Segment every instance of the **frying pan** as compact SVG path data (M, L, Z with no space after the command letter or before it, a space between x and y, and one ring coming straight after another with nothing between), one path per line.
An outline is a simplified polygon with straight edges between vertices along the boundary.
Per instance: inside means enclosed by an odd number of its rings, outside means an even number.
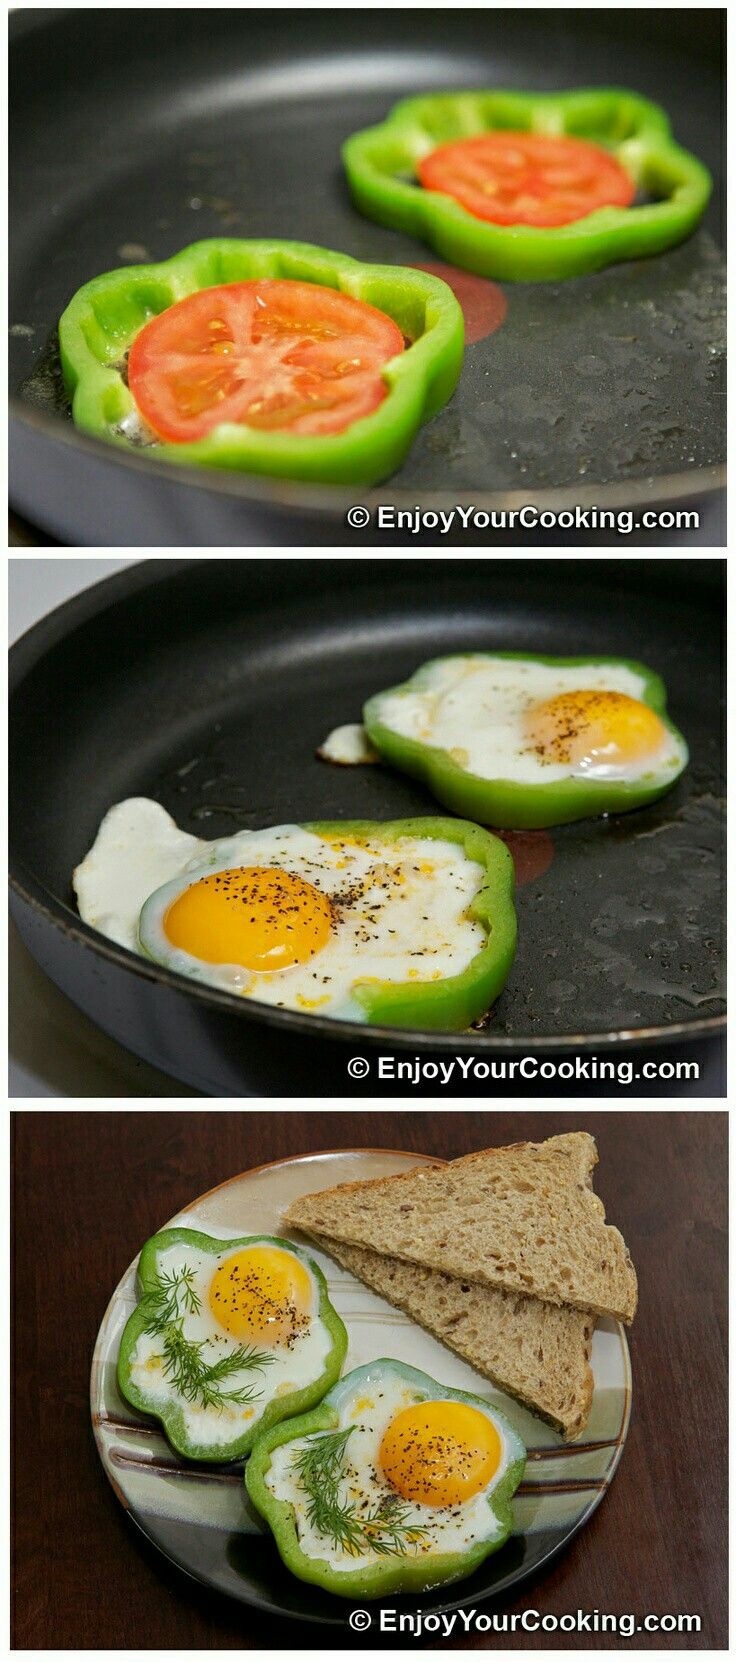
M691 1090L716 1095L723 1007L720 979L720 643L723 562L574 560L427 561L384 558L378 566L346 559L144 561L54 611L19 641L11 652L10 823L13 916L28 947L58 986L110 1035L169 1073L213 1095L391 1093L419 1086L425 1094L447 1090L426 1064L472 1055L486 1070L452 1081L457 1092L530 1091L528 1073L495 1082L490 1063L579 1057L589 1069L563 1088L612 1095L627 1082L602 1078L601 1066L639 1065L643 1056L697 1057L703 1072ZM517 867L518 953L508 984L483 1031L435 1036L326 1020L255 1003L196 984L117 947L78 921L69 879L111 804L138 793L160 800L181 825L208 840L262 825L326 818L384 819L434 811L422 786L380 766L337 768L316 759L315 750L332 726L358 718L365 698L439 653L486 648L572 655L597 652L638 657L662 673L669 688L670 711L691 747L691 765L670 795L643 811L510 838ZM346 1064L355 1055L368 1062L365 1077L350 1083ZM535 1077L532 1090L559 1094L560 1084ZM379 1057L389 1057L389 1070L379 1077Z
M424 244L363 219L351 204L339 161L340 142L352 131L378 121L399 97L433 89L507 85L540 90L619 83L664 103L679 137L720 177L720 11L460 9L302 10L97 9L12 14L11 476L13 508L61 542L109 546L365 545L416 541L405 528L350 532L344 519L354 491L169 467L142 455L119 453L73 429L60 380L55 328L68 299L90 276L136 260L160 260L202 236L274 236L314 241L370 261L412 264L434 260ZM636 541L722 545L723 317L718 191L702 226L688 242L654 259L634 261L567 283L504 285L508 311L502 324L468 346L460 387L448 406L420 433L403 468L388 484L356 500L406 508L472 505L486 512L525 507L632 510ZM700 528L642 528L641 515L661 507L700 514ZM447 543L509 543L509 529L494 524L452 531ZM615 542L618 530L590 519L564 539L597 544ZM532 526L510 532L515 543L560 542L560 531ZM499 294L476 278L481 298Z

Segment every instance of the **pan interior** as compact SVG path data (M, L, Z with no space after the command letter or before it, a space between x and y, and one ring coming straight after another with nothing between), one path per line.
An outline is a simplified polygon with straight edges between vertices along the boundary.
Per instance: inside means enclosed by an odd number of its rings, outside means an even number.
M596 653L637 657L664 675L671 715L690 743L691 765L670 795L647 809L511 839L518 870L519 949L510 980L492 1015L489 1033L523 1039L672 1025L722 1013L719 734L720 561L690 562L461 562L384 561L377 572L361 561L149 562L91 592L78 625L42 625L48 649L35 651L32 636L18 650L19 683L13 697L11 732L11 841L17 863L72 917L71 872L91 844L102 816L113 803L137 793L160 800L181 826L207 840L264 825L324 818L384 819L435 811L436 804L423 787L381 766L335 768L316 759L315 749L335 725L358 719L369 694L402 680L426 658L455 650L483 649L571 655Z
M437 261L423 243L365 220L351 205L339 163L340 144L354 130L379 122L398 97L439 89L512 85L542 90L578 85L623 84L665 103L674 120L678 139L719 169L717 52L705 22L685 45L670 15L635 31L615 22L626 13L491 12L461 12L422 11L420 44L413 19L396 11L330 13L266 13L258 11L91 10L16 25L12 75L13 214L10 387L25 401L68 421L54 332L64 305L86 279L123 264L161 260L202 236L281 237L315 242L371 261L411 264ZM482 333L499 314L495 284L469 279L482 337L468 346L461 383L451 403L423 429L392 486L398 491L512 491L639 481L715 466L723 459L723 274L715 206L701 229L679 249L564 283L503 285L509 309L499 329Z

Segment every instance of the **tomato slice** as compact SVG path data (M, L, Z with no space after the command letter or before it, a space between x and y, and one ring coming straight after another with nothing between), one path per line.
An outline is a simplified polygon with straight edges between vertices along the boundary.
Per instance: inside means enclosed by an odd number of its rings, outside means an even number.
M599 146L574 137L558 137L506 130L500 130L440 146L418 164L418 176L424 188L451 196L475 217L501 225L560 226L571 223L604 206L629 206L635 196L635 184L616 159Z
M146 324L133 341L128 360L128 384L142 417L159 437L173 443L199 440L223 422L308 436L338 433L376 408L387 394L380 367L405 348L399 327L378 309L329 288L296 280L242 281L201 290L171 306Z

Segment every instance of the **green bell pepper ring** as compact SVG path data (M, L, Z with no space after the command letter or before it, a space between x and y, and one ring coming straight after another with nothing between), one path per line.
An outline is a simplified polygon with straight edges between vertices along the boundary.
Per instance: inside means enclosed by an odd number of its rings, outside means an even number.
M124 1398L136 1409L159 1420L172 1447L187 1459L210 1462L230 1461L246 1456L257 1437L267 1428L291 1415L300 1415L320 1401L327 1390L338 1379L346 1355L348 1339L345 1326L330 1302L325 1279L318 1265L303 1250L284 1239L265 1236L245 1236L224 1241L190 1229L176 1227L159 1232L144 1244L137 1269L140 1301L128 1320L121 1339L117 1372L119 1388ZM259 1417L254 1415L247 1428L228 1441L199 1443L186 1429L185 1407L192 1398L171 1396L163 1403L153 1390L149 1396L133 1376L136 1348L151 1319L150 1300L159 1285L158 1254L178 1244L197 1252L219 1256L256 1243L283 1249L310 1271L318 1292L317 1315L332 1342L320 1375L293 1391L270 1398ZM253 1372L254 1387L268 1390L268 1369Z
M380 755L394 767L422 781L442 804L481 823L504 829L541 829L603 814L623 812L641 807L665 795L688 763L688 750L684 738L666 714L666 687L658 675L636 660L587 656L566 658L503 652L486 654L472 653L471 658L534 663L558 668L608 664L628 669L640 679L639 700L655 712L673 740L679 764L664 776L644 771L637 780L609 779L594 776L570 777L542 783L487 777L470 771L446 749L403 735L387 724L386 701L400 695L424 691L438 665L455 662L462 654L425 663L406 683L373 696L364 707L363 720L369 739Z
M656 104L623 89L590 89L549 95L504 91L487 91L424 96L399 102L382 124L351 136L343 146L343 160L355 203L367 217L420 238L455 265L481 275L514 281L554 280L580 275L625 259L656 254L688 237L702 216L712 189L711 177L701 162L674 142L666 113ZM656 199L640 206L601 208L562 227L500 226L478 219L448 195L422 189L416 181L416 164L440 145L499 129L582 138L610 150L641 191Z
M527 1452L520 1438L496 1406L472 1395L443 1385L405 1363L385 1357L345 1375L327 1395L316 1410L262 1435L257 1441L245 1470L245 1483L250 1500L268 1524L283 1562L295 1576L338 1596L361 1602L397 1593L417 1593L468 1577L488 1556L504 1545L513 1527L512 1498L523 1476ZM406 1541L406 1551L369 1559L361 1566L344 1570L306 1552L301 1543L293 1504L276 1497L267 1482L273 1453L277 1447L335 1429L341 1424L341 1410L346 1400L364 1385L368 1391L386 1371L414 1389L416 1402L441 1400L489 1411L503 1434L507 1463L503 1476L487 1497L493 1528L493 1537L474 1542L464 1550L452 1552L422 1551L417 1542Z
M388 845L391 854L403 838L431 839L457 844L466 858L482 868L480 887L468 906L466 916L480 924L485 936L484 943L459 973L434 980L415 979L396 982L360 978L358 959L347 1005L333 1019L348 1019L388 1026L445 1031L463 1030L486 1012L503 989L513 961L516 941L516 923L513 900L514 876L513 861L504 843L478 826L456 819L433 816L388 822L342 821L307 823L302 829L328 839L364 839ZM188 881L177 878L155 891L144 904L139 918L139 944L143 953L175 970L181 968L174 950L167 954L161 950L157 931L162 905L172 904ZM207 872L187 873L190 882Z
M487 1012L503 989L512 965L516 946L516 919L513 900L514 882L513 860L505 844L481 827L463 820L431 816L391 822L345 821L309 823L304 829L329 837L370 837L392 842L405 836L455 842L469 859L483 867L483 883L467 909L469 917L481 924L488 937L484 944L461 973L438 981L395 983L354 982L351 996L370 1024L431 1031L462 1031Z
M295 242L215 239L194 244L162 263L128 267L96 277L76 292L59 322L61 365L77 427L127 449L136 448L122 425L136 415L135 402L124 377L124 357L137 334L151 318L197 290L250 279L295 279L330 287L373 306L392 318L412 344L382 367L387 395L376 409L338 434L310 437L225 423L195 442L157 444L150 452L156 459L312 481L372 486L401 466L419 427L445 404L454 391L462 364L464 336L462 310L448 285L427 273L398 267L365 264L346 255Z

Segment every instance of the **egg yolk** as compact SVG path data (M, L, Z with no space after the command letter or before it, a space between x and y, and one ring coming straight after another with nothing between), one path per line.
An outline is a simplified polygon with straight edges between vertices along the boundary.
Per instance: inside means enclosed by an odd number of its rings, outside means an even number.
M332 925L332 908L329 898L300 876L277 867L241 867L211 873L188 886L169 907L164 918L164 932L172 945L205 962L238 965L253 971L273 971L308 962L328 941Z
M208 1295L209 1307L219 1326L241 1343L248 1345L256 1341L264 1342L270 1347L287 1346L308 1323L313 1301L312 1283L308 1271L301 1262L283 1249L267 1246L256 1246L235 1252L220 1263L211 1280Z
M562 693L531 708L526 715L526 735L542 761L573 766L620 765L653 760L667 735L660 717L646 704L621 692L606 690L581 690Z
M407 1501L440 1507L457 1505L480 1493L494 1476L501 1462L501 1441L495 1426L487 1416L472 1406L445 1400L416 1404L400 1412L390 1423L383 1436L379 1453L380 1468L391 1486Z

